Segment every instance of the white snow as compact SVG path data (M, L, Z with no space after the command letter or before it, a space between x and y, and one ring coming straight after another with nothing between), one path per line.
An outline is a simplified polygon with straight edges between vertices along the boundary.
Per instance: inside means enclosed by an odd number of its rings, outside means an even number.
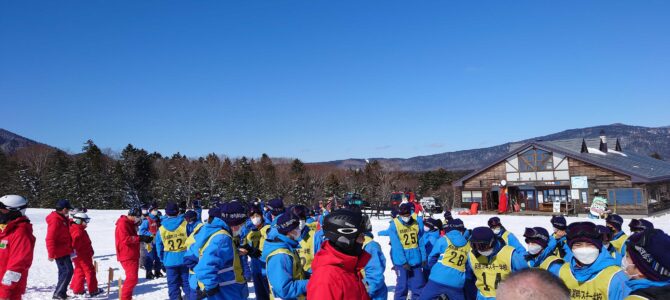
M115 220L126 211L100 210L89 210L88 215L92 218L87 230L92 240L95 253L95 259L99 264L98 279L100 287L107 289L107 269L111 267L116 269L115 274L115 280L111 287L110 299L118 299L117 279L124 276L120 264L116 261L114 241ZM28 209L27 214L31 220L36 238L34 261L29 274L28 289L24 299L50 299L57 280L57 269L55 263L48 261L45 243L46 229L45 217L52 211L45 209ZM517 236L523 244L522 235L525 227L541 226L551 230L550 217L538 216L501 216L501 221L506 228ZM144 271L140 270L140 281L135 290L135 299L168 299L166 282L164 278L148 281L143 279ZM391 299L395 283L395 274L391 267L389 238L375 235L375 240L379 242L387 258L386 281ZM460 217L468 228L473 228L479 226L486 226L486 222L491 215L457 216L453 217ZM648 218L656 227L668 232L670 231L670 218L664 217ZM375 233L388 227L389 217L378 219L373 217L371 221ZM590 220L585 218L568 217L568 222ZM628 218L623 225L627 232ZM604 220L596 220L597 224L604 224Z

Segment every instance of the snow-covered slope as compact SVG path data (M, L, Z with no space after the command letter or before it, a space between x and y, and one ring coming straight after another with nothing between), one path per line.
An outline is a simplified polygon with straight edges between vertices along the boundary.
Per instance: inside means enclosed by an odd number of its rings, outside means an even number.
M95 252L95 259L99 265L98 279L102 288L107 288L107 271L110 267L116 269L114 273L115 279L111 287L110 299L118 299L118 292L117 279L124 276L119 264L116 260L114 244L114 234L115 222L124 211L90 210L88 213L92 220L88 228ZM50 210L44 209L28 209L28 215L32 222L36 239L35 254L33 264L29 276L27 293L23 299L50 299L57 280L57 272L56 263L48 261L45 243L46 229L45 219ZM148 281L144 279L143 270L140 270L140 281L135 291L136 299L168 299L166 282L164 278ZM549 217L530 217L502 216L500 221L523 242L522 236L525 227L541 226L550 229ZM385 237L374 237L382 246L387 257L386 282L389 287L395 286L395 276L389 255L389 239ZM479 226L486 226L486 222L490 216L486 215L461 216L467 228L473 228ZM657 227L667 232L670 231L670 218L666 216L648 219ZM375 233L388 227L389 218L379 219L373 218L372 222ZM580 218L567 218L569 222L588 220ZM604 224L604 220L598 220L598 224ZM624 225L627 232L628 219ZM391 299L393 292L391 288L389 295Z

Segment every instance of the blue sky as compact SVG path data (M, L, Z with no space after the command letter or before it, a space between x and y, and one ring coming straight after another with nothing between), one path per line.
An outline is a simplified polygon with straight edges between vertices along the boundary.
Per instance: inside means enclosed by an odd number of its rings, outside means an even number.
M78 151L89 137L102 147L120 150L128 143L167 155L178 151L193 157L213 152L229 155L297 157L309 162L357 157L405 157L489 146L573 128L620 122L640 126L670 126L670 1L208 1L19 1L0 2L0 100L3 112L0 127L60 148Z

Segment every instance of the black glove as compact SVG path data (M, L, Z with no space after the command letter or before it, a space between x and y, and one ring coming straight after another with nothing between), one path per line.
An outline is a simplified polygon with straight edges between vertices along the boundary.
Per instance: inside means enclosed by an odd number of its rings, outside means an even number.
M402 265L402 268L407 271L411 270L411 266L407 263L406 263Z
M198 300L199 300L212 297L213 296L217 294L219 289L219 287L218 285L213 288L209 290L202 292L202 291L198 289L197 293L199 294L197 296Z
M259 258L263 252L258 249L259 248L252 247L252 246L248 244L245 244L239 247L247 251L247 255L250 257L255 258Z
M153 237L151 236L144 235L140 235L139 238L141 242L147 243L151 243L153 239Z

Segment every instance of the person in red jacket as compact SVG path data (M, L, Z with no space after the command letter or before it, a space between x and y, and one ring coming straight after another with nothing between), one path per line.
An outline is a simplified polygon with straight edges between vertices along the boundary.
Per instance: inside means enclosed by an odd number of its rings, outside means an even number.
M140 208L135 207L130 209L127 215L123 215L116 221L115 238L115 243L117 259L121 264L124 270L126 278L120 295L120 300L131 300L133 291L138 281L138 275L140 251L140 237L137 232L137 227L142 220L142 214ZM142 242L151 242L151 238L147 241L142 239Z
M320 299L342 300L347 299L370 299L362 279L361 271L372 257L363 250L364 235L368 219L363 217L360 211L348 209L340 209L325 217L323 226L324 234L327 239L316 254L312 263L312 274L307 286L307 295L316 295Z
M90 221L89 216L81 211L72 217L72 223L70 226L70 232L72 240L72 246L77 256L72 260L75 266L73 278L70 287L73 291L75 295L83 296L86 282L88 292L91 297L96 296L102 293L103 289L99 288L94 265L93 264L93 257L94 253L91 241L86 229L87 225Z
M67 199L57 201L56 210L46 217L47 227L46 243L49 261L56 261L58 269L58 281L52 299L67 299L67 289L73 275L73 267L71 258L76 254L73 251L70 233L69 229L70 221L68 217L69 210L73 208Z
M35 243L35 239L30 221L25 215L27 204L27 200L21 196L15 195L7 195L0 198L0 274L1 278L0 287L0 300L10 299L11 300L20 299L25 292L29 269L32 264Z

